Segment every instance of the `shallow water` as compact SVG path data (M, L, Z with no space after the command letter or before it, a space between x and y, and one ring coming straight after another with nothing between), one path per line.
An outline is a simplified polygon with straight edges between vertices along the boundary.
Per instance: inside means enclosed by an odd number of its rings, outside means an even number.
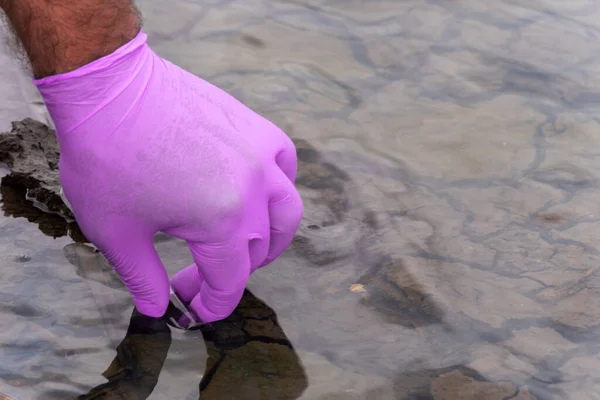
M0 220L0 252L3 258L0 285L0 390L19 399L94 399L197 399L201 387L201 399L499 399L599 399L600 393L600 277L598 273L600 216L600 76L600 3L590 0L557 1L333 0L264 1L242 0L146 2L140 2L151 44L158 53L223 88L286 130L297 143L300 162L297 184L305 201L305 217L293 246L276 263L254 274L243 302L231 318L204 331L171 334L156 322L149 327L132 314L132 302L118 281L89 245L75 244L59 218L41 214L20 200L23 193L2 187L5 217ZM30 85L6 51L0 55L3 101L0 108L0 129L8 129L10 120L26 117L47 118ZM183 243L159 235L156 246L171 274L192 261Z

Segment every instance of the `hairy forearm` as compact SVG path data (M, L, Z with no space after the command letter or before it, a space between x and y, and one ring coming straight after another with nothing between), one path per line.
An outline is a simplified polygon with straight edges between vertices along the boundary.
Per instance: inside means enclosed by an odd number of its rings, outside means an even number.
M4 11L17 38L26 54L35 77L40 78L74 70L112 52L133 38L138 33L141 23L141 17L132 0L0 0L0 8Z

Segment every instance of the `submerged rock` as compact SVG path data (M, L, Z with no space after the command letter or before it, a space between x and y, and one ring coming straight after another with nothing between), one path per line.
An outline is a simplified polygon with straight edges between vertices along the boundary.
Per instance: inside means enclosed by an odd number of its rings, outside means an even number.
M280 326L274 310L247 290L231 316L221 321L199 327L202 333L208 354L205 371L199 384L201 400L224 399L248 400L267 399L290 400L300 398L308 386L308 379L298 355ZM117 355L103 374L107 381L91 389L87 394L79 396L79 400L117 399L122 400L142 400L150 398L156 386L172 343L171 330L164 319L144 316L135 309L132 314L126 336L117 347Z
M204 338L208 354L206 369L200 384L200 399L236 399L240 400L251 399L295 399L300 398L308 386L308 379L300 358L281 327L274 310L254 295L246 289L240 303L229 318L199 327Z
M75 221L70 222L60 215L55 213L49 213L47 209L43 209L36 201L27 201L27 194L28 190L23 186L10 180L7 181L3 179L0 188L0 193L2 201L2 209L4 216L18 218L25 218L30 222L36 225L42 233L51 237L56 238L67 236L71 237L76 243L90 243L84 235Z
M60 196L61 189L58 170L59 152L59 147L54 131L46 125L30 118L19 121L12 122L12 128L10 132L0 133L0 162L5 163L10 170L10 174L2 178L2 185L25 188L27 198L32 201L35 206L43 211L58 214L68 220L73 220L74 216Z

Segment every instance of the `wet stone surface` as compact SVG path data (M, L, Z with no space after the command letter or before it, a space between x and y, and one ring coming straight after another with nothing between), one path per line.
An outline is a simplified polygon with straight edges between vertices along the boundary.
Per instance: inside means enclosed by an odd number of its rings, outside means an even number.
M73 220L73 214L60 198L60 183L58 173L59 147L54 131L45 124L35 120L28 118L21 121L13 121L11 132L4 132L0 134L0 162L7 164L11 173L3 178L3 185L26 189L26 197L49 213L59 214L69 220Z
M4 218L0 219L0 252L3 258L0 304L2 326L7 327L0 336L0 391L21 399L118 398L110 394L136 387L135 398L164 399L224 398L345 400L382 399L484 399L593 400L600 394L600 245L600 121L600 6L593 0L570 1L357 1L353 0L162 2L152 0L140 3L150 43L158 53L225 89L287 131L298 147L299 165L297 184L305 203L305 217L291 247L276 263L253 274L244 300L229 320L201 331L131 334L133 307L130 298L106 263L76 232L76 225L57 215L44 213L25 200L25 186L2 180ZM47 118L7 52L0 54L0 78L6 88L0 114L4 132L27 115L44 122ZM184 243L159 234L154 243L171 275L191 260Z

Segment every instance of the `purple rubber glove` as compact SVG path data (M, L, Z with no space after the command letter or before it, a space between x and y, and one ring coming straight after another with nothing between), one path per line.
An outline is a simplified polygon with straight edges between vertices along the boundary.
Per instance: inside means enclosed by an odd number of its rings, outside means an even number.
M84 234L109 260L129 290L139 311L149 316L158 317L165 313L170 297L169 278L152 242L154 233L161 232L186 240L196 262L171 278L173 289L183 301L191 302L190 307L204 323L226 318L239 303L250 274L257 268L268 264L281 254L290 243L302 217L303 204L294 184L297 167L296 150L290 138L269 121L252 111L225 92L159 57L146 44L147 36L141 31L134 39L111 54L71 72L35 80L55 124L61 151L59 169L65 195Z

